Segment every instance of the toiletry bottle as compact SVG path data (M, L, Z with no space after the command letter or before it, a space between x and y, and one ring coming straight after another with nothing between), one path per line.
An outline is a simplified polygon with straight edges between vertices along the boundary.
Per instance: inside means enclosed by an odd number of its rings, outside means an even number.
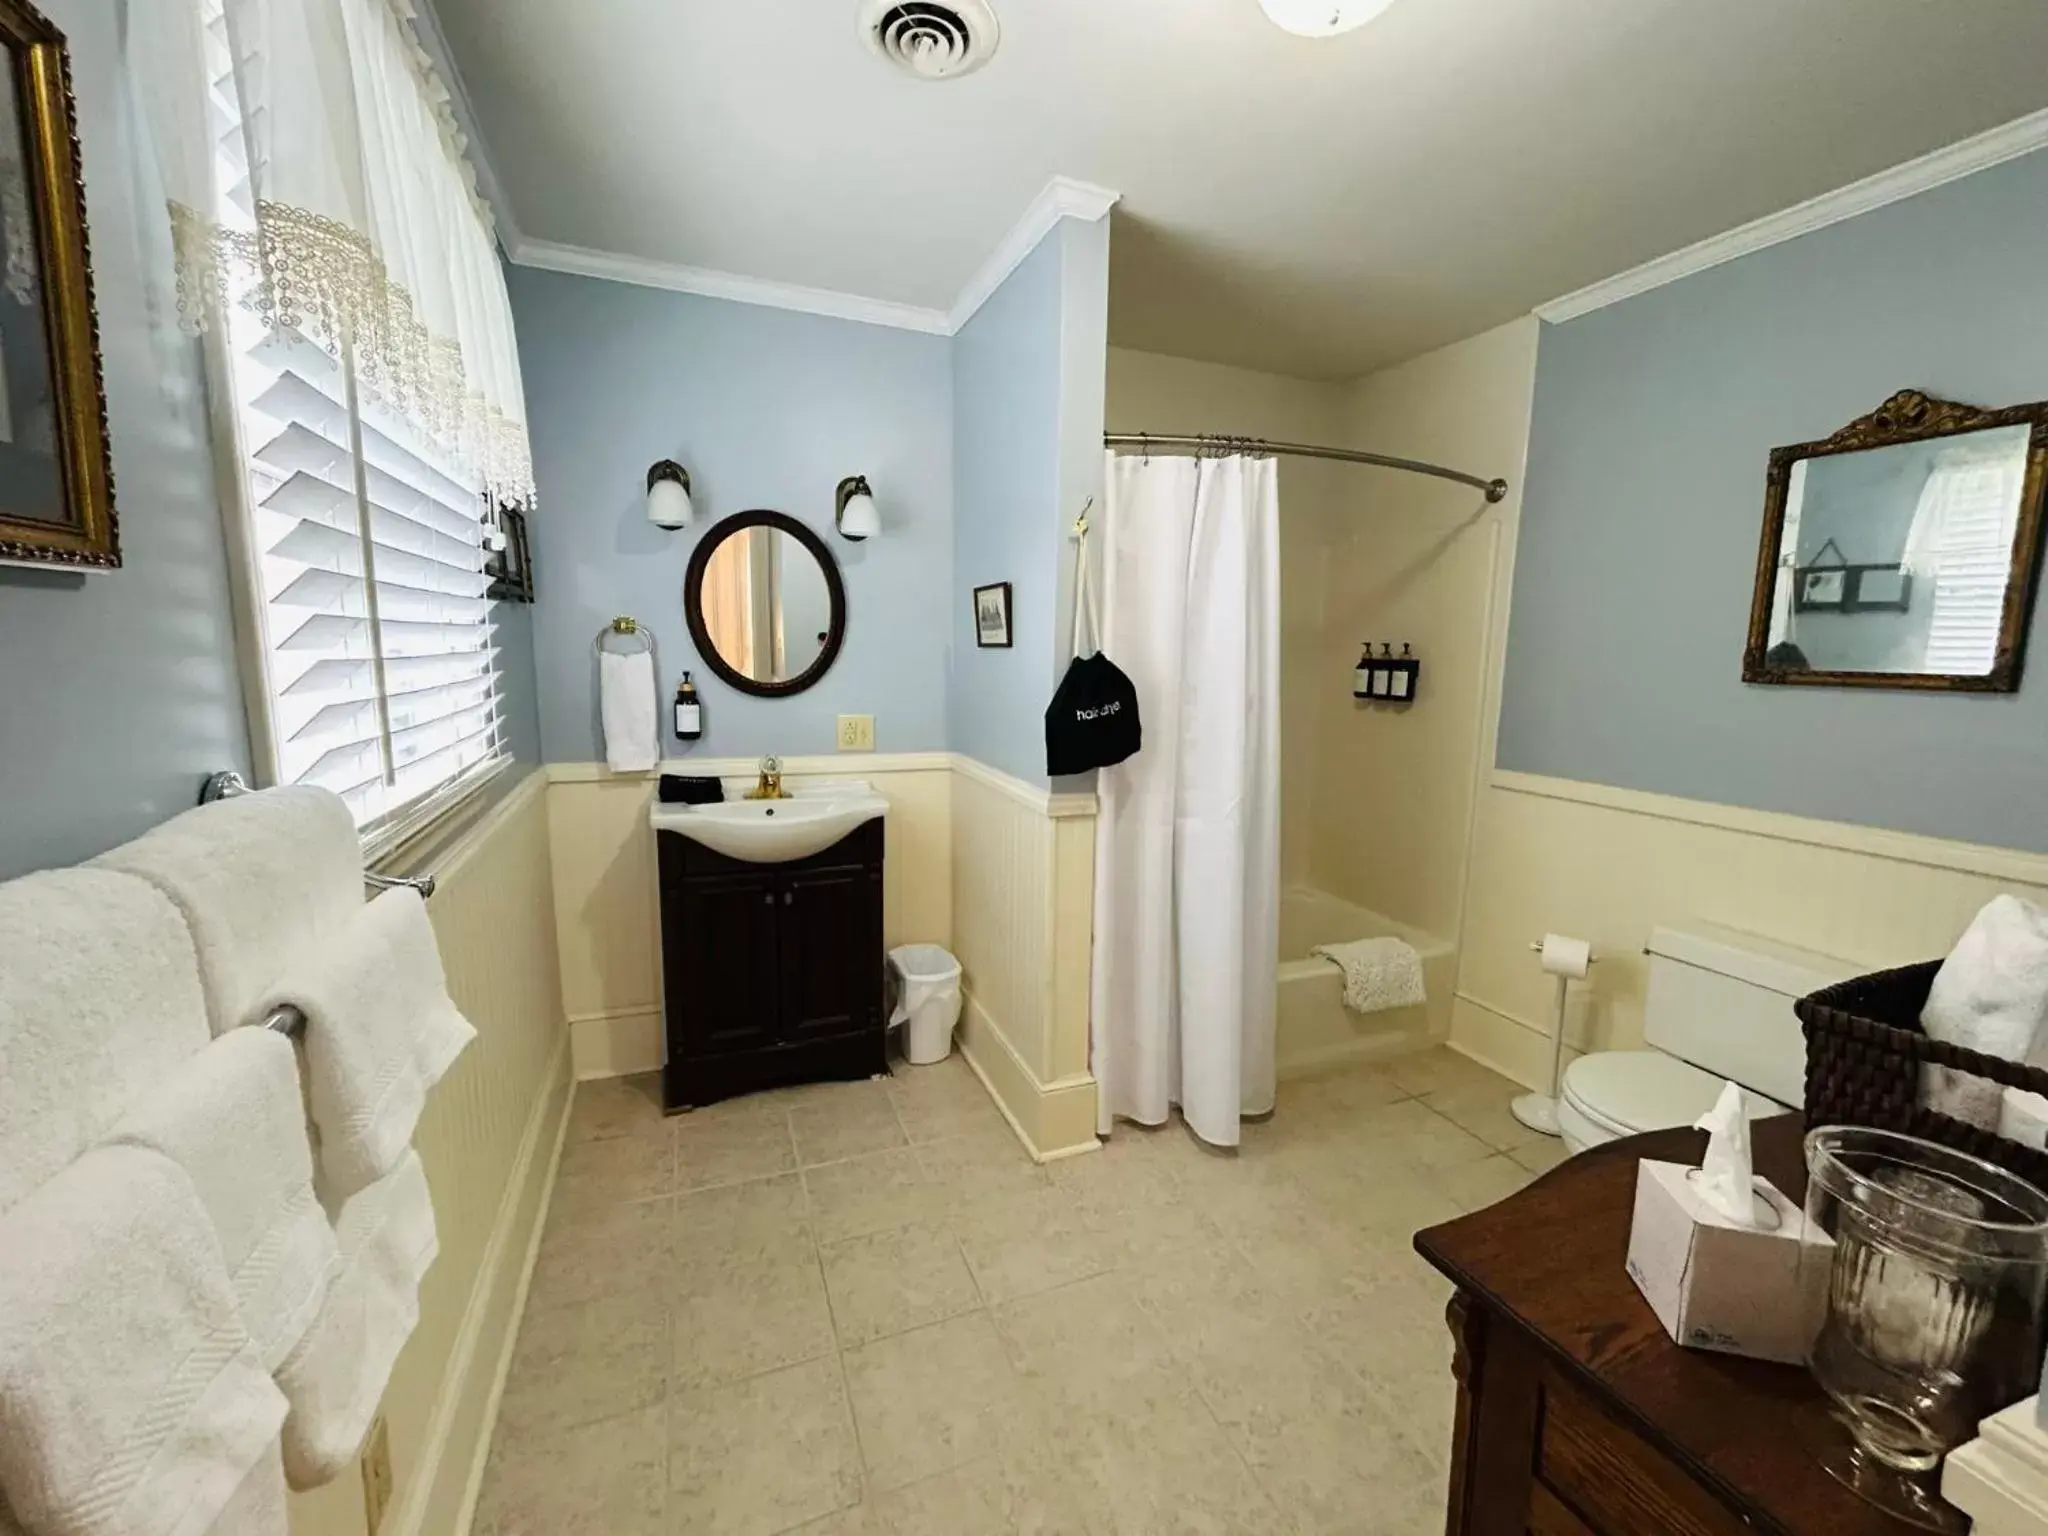
M1360 660L1354 672L1353 693L1354 698L1365 699L1370 697L1372 656L1369 642L1365 642Z
M1419 677L1420 661L1412 655L1411 645L1404 642L1402 655L1395 659L1394 668L1391 679L1390 697L1397 702L1410 702L1414 698Z
M674 705L674 732L677 738L684 741L695 741L702 737L702 707L690 673L685 670L676 690Z
M1392 696L1392 679L1394 672L1391 643L1383 645L1382 657L1374 659L1371 668L1371 698L1386 699Z

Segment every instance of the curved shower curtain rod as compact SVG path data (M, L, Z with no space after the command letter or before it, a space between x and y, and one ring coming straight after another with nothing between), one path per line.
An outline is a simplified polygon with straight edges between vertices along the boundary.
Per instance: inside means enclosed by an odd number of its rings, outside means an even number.
M1381 467L1448 480L1480 489L1490 504L1504 500L1509 486L1503 479L1486 479L1433 463L1355 450L1219 435L1105 434L1105 445L1110 448L1167 449L1192 449L1199 453L1236 453L1313 458Z

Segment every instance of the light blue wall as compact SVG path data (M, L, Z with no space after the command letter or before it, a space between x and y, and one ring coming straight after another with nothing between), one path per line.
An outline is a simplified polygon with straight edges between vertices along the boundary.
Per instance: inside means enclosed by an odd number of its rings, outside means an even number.
M955 584L962 597L954 617L955 658L950 696L953 748L1030 783L1046 782L1043 715L1070 656L1072 552L1066 531L1090 496L1100 496L1103 476L1103 428L1106 382L1109 220L1062 219L954 339ZM974 586L1003 580L1013 583L1013 650L978 649L968 594Z
M1498 761L1504 768L1991 844L2048 852L2048 649L2038 609L2023 691L2008 697L1746 686L1739 680L1759 539L1767 453L1776 445L1822 438L1903 387L1989 407L2048 398L2048 155L2040 152L1546 330L1539 351L1528 476L1516 568Z
M954 543L953 668L949 693L952 748L1029 782L1044 782L1043 714L1054 684L1053 659L1057 626L1058 550L1050 528L1060 491L1063 260L1057 227L987 301L953 340ZM978 648L969 593L974 586L1011 582L1013 649Z
M196 347L150 306L148 274L169 272L168 233L149 213L163 206L119 90L124 64L114 5L103 0L50 0L50 17L67 35L71 50L124 567L92 576L0 567L0 654L7 658L0 703L0 878L87 858L191 806L208 771L250 766L228 611L228 587Z
M878 751L942 750L946 744L946 664L952 599L950 352L942 337L517 267L508 274L527 394L541 507L533 521L541 749L548 761L600 760L591 639L614 614L634 614L658 637L664 707L683 668L692 670L705 701L705 735L693 750L699 757L832 752L838 713L873 713ZM755 507L781 510L812 526L832 550L846 584L849 617L844 651L818 686L788 699L753 699L723 686L695 657L682 611L684 572L695 544L718 518ZM697 522L678 534L652 528L645 516L645 470L659 458L675 458L691 473ZM884 534L858 545L832 531L833 493L840 478L858 472L872 480ZM688 753L663 731L668 752Z

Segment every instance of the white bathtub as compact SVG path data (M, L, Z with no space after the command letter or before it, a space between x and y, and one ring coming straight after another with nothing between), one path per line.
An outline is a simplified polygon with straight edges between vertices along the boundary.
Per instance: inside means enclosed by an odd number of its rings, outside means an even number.
M1396 1055L1447 1037L1456 960L1451 943L1311 887L1294 886L1282 893L1276 1054L1278 1073L1283 1078L1354 1061ZM1422 957L1427 1000L1423 1005L1360 1016L1342 1007L1342 972L1333 962L1310 955L1313 946L1381 936L1401 937L1414 946Z

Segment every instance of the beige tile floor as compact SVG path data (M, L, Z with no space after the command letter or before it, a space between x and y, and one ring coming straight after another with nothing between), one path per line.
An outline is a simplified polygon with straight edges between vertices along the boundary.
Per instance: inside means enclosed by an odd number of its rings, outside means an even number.
M1453 1393L1443 1309L1449 1290L1411 1251L1413 1230L1504 1197L1558 1156L1507 1115L1508 1083L1442 1050L1282 1087L1278 1111L1229 1156L1202 1148L1180 1127L1120 1130L1102 1152L1040 1168L1026 1157L963 1063L901 1070L893 1080L792 1090L663 1120L652 1079L580 1088L479 1507L478 1536L884 1536L1412 1533L1441 1531Z

